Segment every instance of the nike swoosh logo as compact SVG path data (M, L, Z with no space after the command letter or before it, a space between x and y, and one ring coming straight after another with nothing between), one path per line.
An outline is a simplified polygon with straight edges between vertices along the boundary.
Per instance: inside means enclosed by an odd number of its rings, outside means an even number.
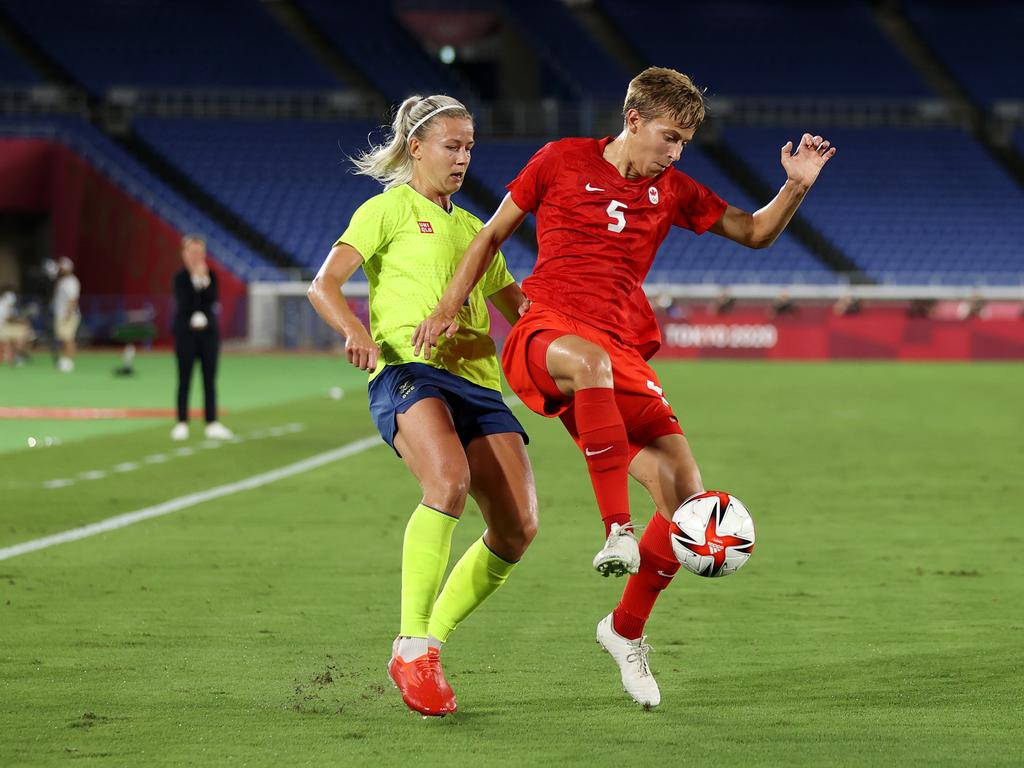
M589 192L593 192L606 191L602 188L593 187L589 182L585 186L585 190Z
M603 449L593 451L589 449L590 448L585 449L585 455L588 457L597 455L602 454L612 449L614 446L611 445Z
M673 578L674 574L667 573L660 570L656 572L661 576L665 578Z

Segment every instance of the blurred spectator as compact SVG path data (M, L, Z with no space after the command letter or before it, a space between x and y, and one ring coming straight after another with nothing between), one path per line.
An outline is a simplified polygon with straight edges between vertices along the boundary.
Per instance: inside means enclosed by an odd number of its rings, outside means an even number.
M54 292L54 334L57 341L61 346L58 370L67 373L74 371L74 358L76 350L75 338L80 324L79 300L81 289L80 282L74 274L74 264L70 258L62 257L57 261L58 275Z
M985 307L985 302L978 294L974 294L970 299L959 303L957 307L957 315L958 319L965 320L974 317L981 317L983 311Z
M689 314L686 303L681 299L674 299L671 303L667 311L668 317L673 320L684 320Z
M773 303L771 309L771 317L776 318L785 315L794 315L799 313L794 301L786 291L780 293Z
M24 364L26 357L26 348L31 336L30 324L16 315L17 299L13 291L7 290L0 293L0 361L20 366Z
M838 316L845 316L856 315L860 313L862 309L862 304L860 299L848 294L839 298L833 307L834 314Z
M660 293L653 298L652 307L659 315L667 315L673 304L673 299L668 293Z
M931 299L914 299L909 304L907 308L907 316L913 318L929 318L935 306L935 300Z
M733 310L735 306L735 299L727 290L723 290L719 295L715 302L713 311L716 315L721 315L727 314Z

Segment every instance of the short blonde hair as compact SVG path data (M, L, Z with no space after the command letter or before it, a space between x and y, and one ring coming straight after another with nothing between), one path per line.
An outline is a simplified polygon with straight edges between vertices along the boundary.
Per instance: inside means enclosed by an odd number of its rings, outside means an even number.
M705 107L702 89L695 85L689 76L669 68L651 67L638 74L629 84L622 112L624 120L630 109L636 109L642 118L649 120L661 117L671 118L684 128L698 128L705 117Z
M202 245L205 249L207 245L206 240L203 236L193 233L183 235L181 242L181 250L184 251L189 246L195 244Z

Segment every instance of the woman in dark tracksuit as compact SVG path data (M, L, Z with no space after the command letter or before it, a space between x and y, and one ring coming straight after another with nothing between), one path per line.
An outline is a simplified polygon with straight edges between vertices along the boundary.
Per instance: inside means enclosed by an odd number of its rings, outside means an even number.
M207 266L205 239L195 235L186 235L182 241L182 258L185 266L175 275L173 284L176 307L173 324L178 371L177 410L178 422L170 434L173 440L185 440L189 437L188 414L189 392L194 361L199 358L203 378L206 428L205 437L215 439L230 439L234 434L217 420L216 388L215 383L219 353L218 302L217 276Z

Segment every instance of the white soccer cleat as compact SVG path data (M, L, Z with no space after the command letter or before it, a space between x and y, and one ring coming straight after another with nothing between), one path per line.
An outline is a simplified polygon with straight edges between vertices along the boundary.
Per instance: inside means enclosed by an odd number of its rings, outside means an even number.
M222 440L229 440L234 437L234 433L218 421L214 421L207 424L205 428L205 437L209 439Z
M62 356L58 362L58 371L65 373L69 373L74 371L74 361L70 358Z
M624 690L638 703L647 708L653 708L660 704L660 690L649 666L648 657L651 647L645 643L646 635L633 641L616 634L611 613L598 623L596 631L596 641L616 662L619 668Z
M177 441L183 441L188 439L189 435L189 425L185 422L179 422L173 428L170 435L172 440Z
M593 567L603 576L621 576L627 573L634 574L638 572L640 564L639 546L631 524L621 525L613 523L608 537L602 550L598 552L593 561Z

